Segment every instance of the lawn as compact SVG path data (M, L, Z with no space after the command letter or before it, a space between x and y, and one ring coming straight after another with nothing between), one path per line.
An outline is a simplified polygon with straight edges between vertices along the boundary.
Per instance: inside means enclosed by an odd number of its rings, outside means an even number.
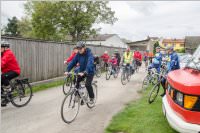
M40 91L48 89L59 86L63 85L64 81L65 80L57 80L59 81L55 81L48 83L46 83L35 86L32 87L32 89L34 93Z
M125 109L120 112L116 115L114 116L111 122L105 130L105 133L176 133L169 125L167 121L162 112L162 101L160 96L158 97L154 103L150 104L147 101L148 97L148 93L150 89L146 90L148 91L142 93L142 97L138 101L129 103L125 108Z

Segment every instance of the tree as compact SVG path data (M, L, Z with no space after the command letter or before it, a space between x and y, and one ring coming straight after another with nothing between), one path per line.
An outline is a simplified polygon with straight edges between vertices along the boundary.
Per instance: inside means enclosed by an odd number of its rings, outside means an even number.
M31 21L28 17L22 17L21 20L18 21L18 30L20 34L20 36L27 38L35 38L33 32L32 31L33 29Z
M19 34L18 27L17 22L18 24L18 20L14 15L14 18L13 16L11 20L9 17L8 22L8 23L6 27L5 28L5 34L7 34L13 36L18 36Z
M159 45L159 42L157 41L154 45L153 53L155 54L156 52L156 47L160 46Z
M71 35L73 41L81 40L86 38L90 35L95 34L100 29L96 28L93 28L93 24L98 23L115 24L113 23L117 21L117 19L118 18L114 17L115 12L111 10L111 8L107 6L108 2L102 1L71 1L49 2L45 1L39 2L30 2L29 0L29 2L25 4L25 8L27 15L31 16L31 20L33 27L33 31L36 36L37 37L41 39L52 39L57 40L62 39L63 41L67 35Z

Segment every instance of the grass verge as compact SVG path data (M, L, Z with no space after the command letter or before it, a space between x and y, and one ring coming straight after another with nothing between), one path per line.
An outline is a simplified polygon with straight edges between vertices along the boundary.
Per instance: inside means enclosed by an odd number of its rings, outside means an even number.
M168 123L162 112L162 101L160 96L158 96L154 103L150 104L148 102L148 93L150 89L150 87L147 91L143 92L142 93L142 98L135 102L132 102L125 107L125 109L114 116L111 122L105 130L105 133L176 133L176 131L171 128Z
M64 80L57 80L59 81L55 81L48 83L46 83L38 85L32 87L32 89L34 93L39 91L46 90L50 88L56 87L62 85L64 82Z

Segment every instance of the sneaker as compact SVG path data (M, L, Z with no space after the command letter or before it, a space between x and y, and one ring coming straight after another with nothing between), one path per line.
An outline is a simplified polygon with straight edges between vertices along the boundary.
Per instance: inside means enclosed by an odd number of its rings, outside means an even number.
M1 107L3 107L7 106L7 102L4 98L4 100L2 100L1 105Z
M94 98L90 98L90 99L89 103L92 104L94 104Z

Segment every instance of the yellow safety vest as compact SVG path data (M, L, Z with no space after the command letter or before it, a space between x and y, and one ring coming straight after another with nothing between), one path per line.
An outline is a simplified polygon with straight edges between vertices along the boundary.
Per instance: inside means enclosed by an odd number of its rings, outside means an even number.
M128 55L127 56L127 52L125 52L123 58L124 56L124 63L131 63L132 57L132 53L130 51Z

